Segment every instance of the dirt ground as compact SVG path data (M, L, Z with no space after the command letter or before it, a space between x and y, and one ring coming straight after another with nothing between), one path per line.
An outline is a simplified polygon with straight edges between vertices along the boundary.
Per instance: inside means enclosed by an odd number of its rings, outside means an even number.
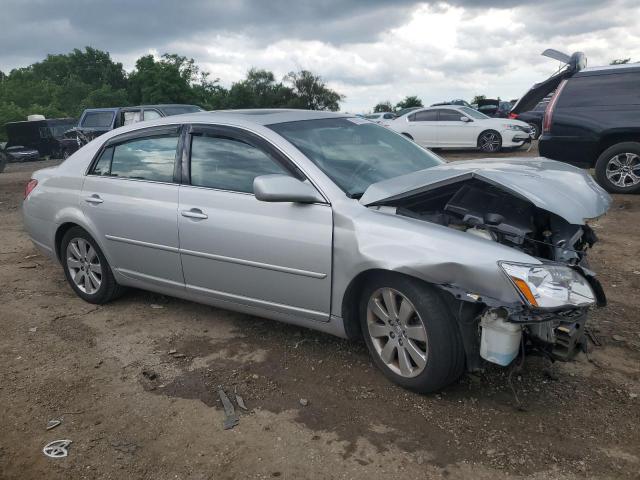
M468 376L438 394L421 397L388 383L370 362L364 346L291 326L140 291L131 291L114 303L96 308L73 295L60 267L37 253L22 229L20 209L24 186L32 171L55 162L9 165L0 181L0 479L311 479L441 478L486 479L527 478L640 478L640 196L617 196L609 214L593 225L601 239L590 258L609 296L610 306L595 311L589 323L601 344L571 363L549 365L540 358L527 358L523 371L514 375L513 384L524 408L517 408L505 369L489 367L480 375ZM242 396L249 410L240 412L240 424L230 431L222 428L224 415L217 393L218 386ZM42 446L55 439L72 439L68 458L54 460L43 456ZM44 428L50 419L62 419L62 424L49 432ZM442 155L458 158L478 157L473 151Z

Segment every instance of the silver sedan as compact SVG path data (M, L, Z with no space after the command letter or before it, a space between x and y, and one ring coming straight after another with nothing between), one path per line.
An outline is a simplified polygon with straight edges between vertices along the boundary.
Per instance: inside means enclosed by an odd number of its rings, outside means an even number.
M377 366L394 382L418 392L434 391L456 380L466 370L479 370L486 361L506 366L532 348L554 357L569 360L582 345L589 307L606 303L604 293L593 272L586 265L587 250L597 239L586 220L605 214L611 199L583 170L545 159L504 159L447 163L404 137L364 119L341 114L295 110L245 110L181 115L116 129L89 143L59 166L38 171L27 185L23 207L25 228L36 246L61 264L71 288L85 301L102 305L116 298L125 286L135 287L312 328L342 337L364 339Z

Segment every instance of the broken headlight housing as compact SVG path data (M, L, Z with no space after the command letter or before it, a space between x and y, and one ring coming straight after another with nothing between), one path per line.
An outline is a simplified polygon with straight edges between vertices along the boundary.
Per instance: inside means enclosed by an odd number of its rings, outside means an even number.
M500 266L527 304L533 307L544 308L581 307L592 305L595 301L595 296L587 280L575 270L563 265L550 265L546 264L536 265L519 264L506 262L499 262Z

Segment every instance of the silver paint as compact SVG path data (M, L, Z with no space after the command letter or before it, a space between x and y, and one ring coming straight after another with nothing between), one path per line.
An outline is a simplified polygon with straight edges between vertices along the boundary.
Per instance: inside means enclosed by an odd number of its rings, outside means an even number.
M272 123L338 117L346 115L295 110L241 112L207 112L163 118L116 129L89 143L58 166L33 173L39 184L23 204L24 225L36 246L57 260L55 240L57 230L66 222L79 225L89 232L103 251L118 283L312 328L345 337L342 315L346 291L354 279L367 271L380 270L399 272L436 284L452 284L466 291L512 305L522 301L498 266L498 260L535 264L541 261L513 248L443 226L393 214L389 209L375 208L376 204L472 176L501 186L576 225L605 212L611 200L584 171L556 162L540 159L454 162L370 186L360 201L347 197L323 172L290 143L265 126ZM264 138L293 162L307 177L325 203L302 204L258 201L254 195L198 187L86 175L90 162L105 141L120 134L156 125L177 125L189 123L234 126ZM102 203L84 201L98 196Z

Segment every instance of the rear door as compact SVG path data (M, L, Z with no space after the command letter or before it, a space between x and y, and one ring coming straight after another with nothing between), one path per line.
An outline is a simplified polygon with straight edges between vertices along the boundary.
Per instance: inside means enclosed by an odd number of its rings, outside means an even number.
M183 270L187 289L212 299L322 321L329 320L332 255L332 210L329 204L270 203L257 200L253 194L253 180L256 176L275 173L288 174L303 179L302 175L282 154L263 139L243 130L229 127L194 126L186 144L190 158L189 171L183 176L190 181L181 186L178 218Z
M407 123L406 130L413 138L415 142L424 147L434 147L439 145L438 135L437 110L432 109L430 110L420 110L410 114L407 118Z
M442 147L463 147L468 146L472 147L476 146L476 140L475 129L474 121L464 122L460 119L467 116L457 110L444 108L438 110L438 145Z
M82 200L84 214L96 232L112 267L123 275L142 281L162 286L184 286L179 251L177 220L179 185L176 179L176 159L180 137L179 127L169 126L141 130L111 139L102 149L84 181Z

